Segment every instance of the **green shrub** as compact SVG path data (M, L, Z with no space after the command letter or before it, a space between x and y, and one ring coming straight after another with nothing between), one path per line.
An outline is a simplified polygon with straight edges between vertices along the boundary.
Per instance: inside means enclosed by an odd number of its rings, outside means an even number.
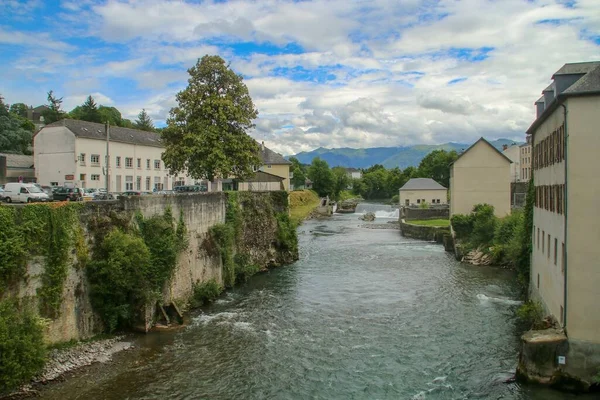
M44 326L41 320L32 310L25 306L20 306L16 302L3 299L0 303L0 395L17 387L21 384L29 380L41 371L45 363L46 355L46 349L43 339Z
M214 301L221 293L225 289L213 278L209 280L201 283L195 284L193 290L192 307L199 307L207 303Z
M471 234L473 229L473 218L472 214L467 215L461 214L456 214L451 217L451 224L454 231L457 239L464 239L468 238Z
M229 224L219 224L212 226L209 230L209 234L219 253L222 261L223 271L223 280L226 287L230 287L234 285L236 276L235 273L234 257L235 245L235 230L231 223Z
M142 238L115 229L109 233L96 251L94 259L88 263L87 272L90 283L90 294L92 305L102 318L106 328L110 333L118 328L131 326L136 313L146 304L157 289L153 284L157 280L152 275L153 269L151 265L152 256Z
M541 327L544 316L544 312L541 303L529 300L521 305L516 312L517 317L520 323L527 327L527 329L536 329Z
M297 253L298 249L298 239L296 230L296 226L290 219L287 213L277 213L276 216L278 226L277 233L277 247L282 250L287 251L294 253Z
M475 247L479 247L481 246L488 247L493 244L496 223L497 219L494 214L494 207L487 204L477 204L473 210L473 229L468 241Z
M422 209L428 209L429 207L429 203L425 202L421 202L423 203L420 203L419 208Z
M23 234L16 221L16 207L0 206L0 243L0 294L9 282L23 275L26 266L25 261L26 251Z
M496 245L500 245L504 246L508 245L513 238L517 229L523 222L523 212L516 210L509 215L505 217L498 220L496 226L494 237L494 242Z
M395 205L399 204L399 195L395 195L391 198L390 203L390 204Z
M260 266L256 265L258 264L251 263L251 259L249 255L244 253L239 253L235 255L234 259L236 274L236 281L247 281L249 277L253 276L260 271Z

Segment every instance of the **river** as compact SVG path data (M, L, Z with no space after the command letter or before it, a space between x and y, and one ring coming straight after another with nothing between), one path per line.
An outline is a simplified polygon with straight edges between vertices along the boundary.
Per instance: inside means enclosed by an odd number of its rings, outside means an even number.
M517 359L518 337L514 312L518 305L514 273L502 269L461 265L438 244L402 238L397 230L362 229L356 214L335 216L327 221L307 221L299 229L301 259L295 264L255 276L248 283L228 292L213 304L195 313L187 327L175 332L155 333L135 338L136 350L117 355L112 363L96 365L77 373L64 382L49 385L41 394L42 399L420 399L532 399L557 400L571 397L547 389L503 382L513 375Z

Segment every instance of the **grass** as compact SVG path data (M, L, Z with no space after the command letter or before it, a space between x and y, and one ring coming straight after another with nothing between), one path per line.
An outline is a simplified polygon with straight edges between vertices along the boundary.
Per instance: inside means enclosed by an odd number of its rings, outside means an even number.
M447 219L433 219L431 220L416 220L406 221L407 223L415 225L427 226L444 227L449 227L451 222Z
M290 202L290 219L295 225L299 225L320 203L320 198L316 193L310 190L303 190L301 191L294 191L289 194Z

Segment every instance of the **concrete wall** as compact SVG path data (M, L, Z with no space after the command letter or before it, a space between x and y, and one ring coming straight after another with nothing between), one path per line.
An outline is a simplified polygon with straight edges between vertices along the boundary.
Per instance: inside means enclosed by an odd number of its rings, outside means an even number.
M521 167L520 160L520 147L517 145L512 145L502 152L503 154L509 158L513 162L510 166L510 178L511 182L516 182L520 181L520 171Z
M425 209L417 208L404 207L403 210L405 220L409 221L412 220L418 220L441 219L449 219L449 208L429 208Z
M510 163L494 149L483 141L479 141L476 145L463 154L451 167L450 193L451 215L458 214L469 214L472 210L474 205L482 203L494 205L496 216L503 217L510 214Z
M427 204L447 204L447 189L441 190L399 190L399 204L402 206L411 205L415 205L423 203L423 199ZM439 200L439 203L436 201Z
M600 137L597 130L600 125L600 96L569 98L566 103L568 111L567 132L568 136L567 173L567 299L567 315L566 328L570 339L600 343L600 313L596 310L600 296L600 269L597 264L600 257L600 226L595 218L600 192L600 178L597 168L593 167L597 159L597 151L600 147Z
M43 185L49 185L52 183L59 185L64 185L66 175L73 175L77 179L77 157L75 147L76 136L65 127L57 126L59 127L46 127L36 134L34 138L34 163L37 182Z

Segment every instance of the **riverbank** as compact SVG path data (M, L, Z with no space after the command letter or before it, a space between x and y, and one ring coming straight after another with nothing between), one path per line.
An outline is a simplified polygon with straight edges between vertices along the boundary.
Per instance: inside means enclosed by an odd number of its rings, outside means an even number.
M290 211L290 219L294 224L299 225L303 221L310 216L313 211L320 205L320 199L316 192L309 190L298 190L289 193Z

